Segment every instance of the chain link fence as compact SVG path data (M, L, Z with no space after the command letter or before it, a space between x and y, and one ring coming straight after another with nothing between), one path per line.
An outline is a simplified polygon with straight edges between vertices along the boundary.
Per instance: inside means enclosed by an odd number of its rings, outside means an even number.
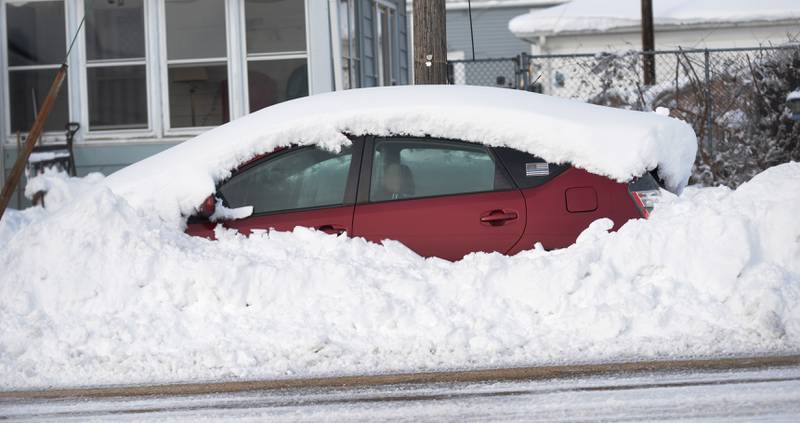
M612 53L555 55L521 55L509 58L449 61L448 66L451 84L481 85L521 89L603 105L633 110L652 111L659 107L669 108L671 116L685 120L692 125L701 143L695 168L694 181L710 184L722 183L735 186L767 167L782 162L800 159L800 125L791 120L785 100L787 94L800 86L800 43L776 47L658 51L650 53L635 51ZM656 79L653 85L645 85L643 81L644 54L654 55Z

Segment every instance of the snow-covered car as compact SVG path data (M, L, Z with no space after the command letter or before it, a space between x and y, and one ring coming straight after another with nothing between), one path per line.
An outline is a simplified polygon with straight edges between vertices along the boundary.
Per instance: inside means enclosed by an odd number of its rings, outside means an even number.
M618 110L535 94L493 88L438 86L419 86L353 90L308 97L273 106L218 128L110 176L110 187L123 192L130 179L154 178L153 185L178 201L183 218L188 218L187 233L212 238L217 224L248 234L254 230L291 230L297 226L360 237L376 242L387 239L398 240L421 255L456 260L469 253L480 251L513 254L540 243L547 249L569 246L594 219L611 218L617 228L631 219L647 217L660 190L656 178L669 190L678 191L686 184L696 146L694 133L687 124L658 114ZM160 169L170 163L173 174Z

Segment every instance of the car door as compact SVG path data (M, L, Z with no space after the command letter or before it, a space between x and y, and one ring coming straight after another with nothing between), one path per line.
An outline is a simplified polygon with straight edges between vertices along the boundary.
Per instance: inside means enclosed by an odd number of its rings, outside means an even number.
M269 230L290 231L298 226L314 228L329 233L352 232L352 224L356 186L361 150L359 142L355 141L353 147L346 147L337 153L313 147L294 148L276 153L237 170L234 175L218 187L217 194L227 208L253 206L253 214L246 218L221 222L226 227L248 234L255 230ZM207 221L189 223L187 233L211 237L216 223Z
M518 241L524 231L526 216L524 199L521 193L513 186L504 170L485 146L455 141L405 137L392 137L369 140L366 147L359 184L358 203L355 208L353 234L377 242L387 239L398 240L422 256L435 256L451 260L458 260L468 253L478 251L506 253Z

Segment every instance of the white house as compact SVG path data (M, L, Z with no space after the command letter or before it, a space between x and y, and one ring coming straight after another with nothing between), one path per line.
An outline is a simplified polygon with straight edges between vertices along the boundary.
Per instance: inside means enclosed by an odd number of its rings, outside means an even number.
M654 25L656 49L671 49L752 47L784 44L792 38L797 41L800 36L800 0L653 0ZM530 43L532 54L564 54L641 49L641 0L620 0L608 1L586 0L574 0L565 4L545 9L534 9L511 20L507 26L515 36Z
M508 22L513 18L526 12L556 5L563 3L568 0L469 0L446 0L446 24L448 56L452 59L472 59L472 40L470 32L470 5L472 14L472 30L474 37L476 58L495 58L512 57L529 50L528 43L516 37L508 28Z

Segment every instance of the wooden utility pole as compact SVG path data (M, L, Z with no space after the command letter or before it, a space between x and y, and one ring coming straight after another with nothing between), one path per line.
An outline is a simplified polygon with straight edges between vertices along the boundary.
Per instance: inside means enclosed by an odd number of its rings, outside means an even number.
M37 115L32 127L21 150L18 151L16 161L6 182L0 195L0 217L1 219L19 182L26 165L29 157L35 146L44 128L45 122L54 104L61 86L66 76L67 66L65 61L58 71L52 83L45 100Z
M446 39L445 0L413 0L413 12L414 26L413 31L415 84L447 84Z
M643 66L643 73L644 85L650 86L655 84L656 78L654 49L655 51L654 36L653 19L652 0L641 0L641 14L642 36Z

